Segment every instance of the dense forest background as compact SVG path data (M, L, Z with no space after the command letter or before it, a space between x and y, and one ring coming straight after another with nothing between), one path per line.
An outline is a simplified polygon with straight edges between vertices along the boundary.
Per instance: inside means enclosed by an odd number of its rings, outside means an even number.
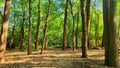
M41 54L43 54L44 49L59 48L63 49L61 50L67 50L65 49L72 48L74 52L75 51L80 48L82 49L82 58L86 58L88 57L87 52L87 50L94 49L105 49L105 64L109 66L119 66L119 64L116 60L118 59L118 52L120 45L119 46L120 28L120 1L118 0L105 0L77 0L34 0L36 1L30 0L9 0L3 1L5 0L0 0L0 27L1 37L0 41L2 39L3 43L1 43L0 52L1 52L0 57L2 54L2 44L5 43L4 38L6 38L1 36L4 35L4 29L7 29L5 25L7 19L11 21L10 22L8 27L8 34L5 35L7 35L6 48L4 44L3 51L5 51L5 49L10 50L18 49L22 51L27 51L28 49L28 55L32 55L32 51L37 51L41 49ZM12 1L12 4L8 3ZM9 10L10 8L10 13L9 15ZM6 14L7 12L8 10L8 14ZM108 60L111 59L112 61ZM8 7L10 7L11 4L11 8ZM115 54L110 54L113 53ZM113 57L108 57L111 56Z
M21 34L22 28L23 26L24 28L24 45L23 49L25 48L26 50L27 46L28 42L27 43L28 38L28 34L29 20L29 8L28 1L19 1L21 0L16 1L13 0L11 8L10 20L8 36L8 41L11 40L11 36L13 37L13 41L12 43L14 47L20 46L20 42L22 33ZM50 48L57 47L61 47L62 45L63 35L63 31L64 13L64 9L66 2L65 0L53 0L51 6L51 11L50 11L48 27L47 34L48 47L52 47ZM100 46L102 41L103 27L102 10L102 4L99 0L93 1L95 0L92 0L91 4L90 13L91 18L90 37L90 44L93 46ZM78 42L78 46L81 47L82 29L81 17L80 16L79 18L77 13L79 9L80 11L80 4L79 0L72 0L72 2L74 14L76 14L75 21L75 32L78 32ZM47 11L49 4L48 0L41 0L41 7L40 16L41 14L40 21L40 30L39 43L39 47L40 49L43 38L44 33L43 32L44 26L45 24ZM37 25L38 19L38 0L34 1L32 1L32 45L34 49L34 47L36 32ZM72 46L72 28L73 30L72 23L72 19L70 5L68 5L68 12L67 33L67 37L68 43ZM0 3L1 4L0 6L1 14L3 15L4 6L4 2L1 0ZM22 24L24 22L24 27ZM76 29L78 26L78 31ZM1 22L2 24L2 19ZM24 20L23 19L24 16Z

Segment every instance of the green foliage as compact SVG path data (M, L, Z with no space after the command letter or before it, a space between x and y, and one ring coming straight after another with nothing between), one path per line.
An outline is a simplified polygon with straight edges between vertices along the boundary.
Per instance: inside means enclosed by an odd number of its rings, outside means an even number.
M52 48L57 47L59 47L58 48L62 46L63 34L63 30L64 14L65 4L65 0L52 0L52 5L51 12L49 18L47 34L48 43L48 47ZM21 28L21 24L23 19L23 11L25 11L25 20L24 27L25 31L24 35L25 39L25 45L23 49L24 50L28 49L27 48L28 40L28 30L29 18L28 20L29 15L29 11L28 0L13 0L12 6L11 9L11 13L10 17L11 21L9 26L9 30L8 37L8 39L11 35L12 30L14 21L14 14L17 19L16 21L14 41L14 45L19 46L20 42L21 33L20 35ZM90 14L91 18L90 40L93 45L95 44L95 24L98 23L97 21L96 23L96 12L99 15L99 40L102 40L103 29L103 25L102 8L102 4L101 0L97 0L94 4L94 0L92 0L91 6L91 10ZM39 43L39 48L41 48L41 46L43 38L43 30L45 23L46 15L48 7L48 0L41 0L41 12L40 10L41 18L40 30ZM36 1L32 1L32 41L33 47L34 49L35 36L37 24L38 16L38 0L34 0ZM70 5L68 5L68 11L67 34L67 39L70 41L72 41L72 19L70 11ZM79 39L78 42L80 47L81 45L82 31L81 14L79 18L76 16L75 22L75 26L78 19L79 19L78 30ZM73 0L71 1L73 6L74 14L78 12L78 9L80 12L80 4L79 0ZM120 4L119 0L118 0L117 7L117 15L118 19L117 22L119 22L120 20ZM0 0L0 12L1 10L3 15L3 13L4 1L2 0ZM0 16L0 23L2 22ZM70 42L69 42L70 44L72 43ZM101 7L98 7L99 6Z

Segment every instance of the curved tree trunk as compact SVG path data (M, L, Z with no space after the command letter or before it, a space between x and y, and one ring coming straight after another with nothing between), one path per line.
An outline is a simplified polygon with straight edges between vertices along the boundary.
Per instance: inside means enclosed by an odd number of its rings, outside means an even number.
M45 47L46 41L47 35L46 37L47 31L47 30L49 18L50 13L51 9L51 4L52 0L48 0L49 2L48 11L46 15L46 20L44 28L43 32L44 31L43 43L42 41L42 43L41 53L42 55Z
M38 0L38 20L36 32L36 36L35 45L35 49L38 50L38 45L40 32L40 0Z
M71 10L72 20L73 25L71 26L73 26L72 33L72 39L73 51L75 51L75 44L76 46L75 41L75 15L73 11L73 7L71 1L69 1Z
M2 26L0 38L0 64L4 62L5 60L5 53L7 40L8 27L10 20L10 9L12 0L6 0L5 3L4 13Z

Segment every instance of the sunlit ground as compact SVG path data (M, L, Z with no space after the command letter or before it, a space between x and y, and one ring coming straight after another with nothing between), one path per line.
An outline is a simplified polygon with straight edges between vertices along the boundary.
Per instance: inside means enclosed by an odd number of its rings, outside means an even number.
M3 67L20 68L37 68L35 67L40 68L100 68L105 67L104 64L104 50L92 50L88 51L88 58L81 58L81 51L80 49L73 52L72 49L70 49L63 51L60 49L49 49L45 50L45 51L43 55L40 54L40 51L35 51L31 54L33 55L27 55L27 52L16 51L16 50L6 52L6 61L3 65L2 64L0 68L2 67L5 68ZM120 55L119 58L120 60Z

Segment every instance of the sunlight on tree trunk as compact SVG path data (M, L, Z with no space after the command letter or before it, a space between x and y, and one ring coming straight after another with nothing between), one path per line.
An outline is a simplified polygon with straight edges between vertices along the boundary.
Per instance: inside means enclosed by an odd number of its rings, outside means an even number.
M119 68L118 65L119 65L118 56L118 51L117 44L118 46L117 42L117 38L116 23L116 2L118 1L114 0L103 0L103 12L104 24L107 24L103 26L107 27L106 28L107 32L106 31L106 36L105 40L107 40L107 43L104 44L106 44L105 47L105 65L107 66L116 67L114 68ZM105 42L104 39L103 42Z
M10 9L12 1L13 0L6 0L5 2L4 13L2 26L0 38L0 64L4 62L5 60L5 53L7 40L8 26L10 22Z

